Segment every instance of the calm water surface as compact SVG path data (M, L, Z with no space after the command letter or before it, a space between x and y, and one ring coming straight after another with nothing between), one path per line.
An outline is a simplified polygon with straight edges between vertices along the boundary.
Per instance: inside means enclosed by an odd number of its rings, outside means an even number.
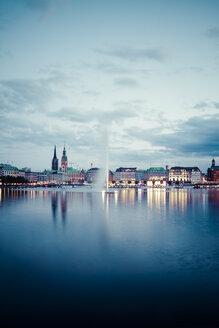
M0 190L0 322L5 327L10 324L16 327L20 325L75 326L96 324L102 326L125 326L129 323L133 326L186 327L219 327L219 191L185 190L123 190L110 194L90 191L83 187L79 189L59 190L36 189L32 190Z

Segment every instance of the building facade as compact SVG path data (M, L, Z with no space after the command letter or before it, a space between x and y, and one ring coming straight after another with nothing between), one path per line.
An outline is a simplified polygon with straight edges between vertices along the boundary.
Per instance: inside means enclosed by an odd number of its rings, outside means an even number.
M25 178L25 172L23 170L19 170L17 167L7 164L5 164L1 163L0 166L0 176L8 176L17 177L21 177Z
M85 179L85 174L84 170L78 170L70 167L70 168L67 169L67 173L69 182L73 184L83 184Z
M145 180L148 181L168 181L169 177L169 170L162 167L152 167L147 170L146 169L145 176Z
M138 181L140 183L144 183L146 180L146 170L136 170L136 181Z
M134 168L127 168L121 167L117 169L115 173L115 181L120 183L127 184L135 184L136 178L136 167Z
M190 183L194 184L196 183L200 183L202 179L202 175L200 169L197 167L172 167L169 172L169 181L175 183Z
M219 166L216 166L216 162L215 162L214 158L213 158L211 167L209 168L208 169L207 175L208 181L214 181L218 182L219 180Z

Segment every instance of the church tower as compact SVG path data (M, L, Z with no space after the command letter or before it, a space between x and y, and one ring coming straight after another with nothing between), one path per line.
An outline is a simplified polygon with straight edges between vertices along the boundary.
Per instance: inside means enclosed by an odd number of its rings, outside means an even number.
M61 171L63 172L67 172L68 165L68 161L67 159L65 146L64 146L62 159L61 160Z
M215 159L213 157L212 162L212 167L215 167Z
M52 161L52 170L54 171L58 171L58 159L56 155L56 145L54 148L54 155Z

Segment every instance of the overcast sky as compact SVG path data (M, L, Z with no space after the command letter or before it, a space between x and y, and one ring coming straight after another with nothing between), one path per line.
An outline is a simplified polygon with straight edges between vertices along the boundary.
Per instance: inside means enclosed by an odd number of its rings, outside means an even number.
M96 166L101 166L108 132L109 165L112 170L120 166L134 166L145 169L151 166L175 165L198 166L205 172L214 156L219 165L219 0L149 0L0 0L0 162L8 162L19 167L29 166L34 170L50 168L54 145L57 144L57 155L60 160L64 142L70 163L75 167L89 168L91 162Z

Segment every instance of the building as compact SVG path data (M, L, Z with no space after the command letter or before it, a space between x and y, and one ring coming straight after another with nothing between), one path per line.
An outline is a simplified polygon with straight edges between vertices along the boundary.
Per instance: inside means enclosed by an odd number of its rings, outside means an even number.
M0 176L8 176L17 177L21 177L25 178L25 172L23 170L19 170L17 167L7 164L0 163Z
M61 160L61 171L66 173L68 169L68 162L66 152L65 146L64 145L63 154Z
M164 169L163 167L152 167L148 169L147 169L145 173L145 180L148 181L168 181L169 177L169 172L168 168Z
M69 182L73 184L83 184L85 179L85 174L84 170L78 170L70 167L70 168L67 169L67 173Z
M200 169L197 167L172 167L169 172L169 181L175 183L190 183L194 184L196 183L200 183L202 179L202 175Z
M114 173L110 170L109 171L108 178L108 182L111 184L115 182L115 177Z
M115 181L120 183L127 184L135 184L136 178L136 167L134 168L127 168L121 167L117 169L115 173Z
M54 148L54 155L52 161L52 170L57 172L58 170L58 159L56 155L56 145Z
M208 168L207 177L209 182L210 181L214 181L218 182L219 180L219 166L214 165L216 164L214 158L212 160L212 164L210 168Z
M27 171L26 173L25 171L25 179L29 181L31 183L36 183L38 180L38 172L31 172Z
M140 183L144 183L146 180L146 170L136 170L136 181L138 181Z

